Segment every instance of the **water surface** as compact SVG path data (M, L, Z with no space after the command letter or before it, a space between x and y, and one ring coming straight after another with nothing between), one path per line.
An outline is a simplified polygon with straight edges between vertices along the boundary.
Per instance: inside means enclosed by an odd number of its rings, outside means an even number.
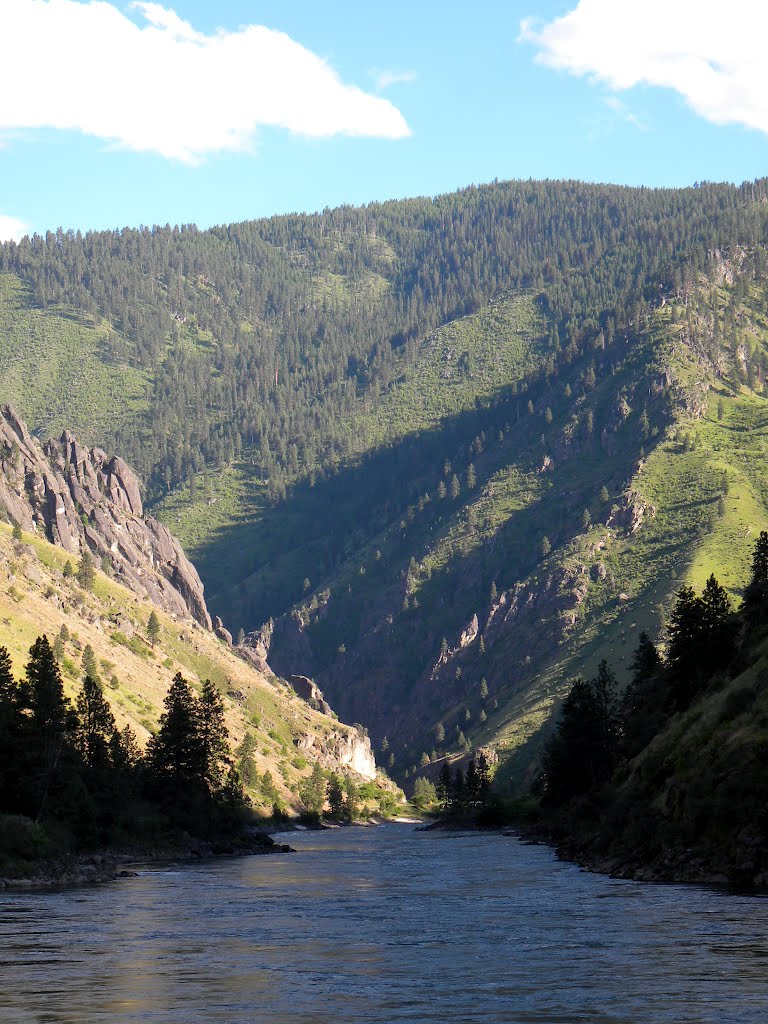
M229 860L141 872L140 877L96 887L27 894L0 894L0 1021L4 1024L124 1024L142 1021L160 1024L259 1024L354 1024L366 1022L569 1024L585 1021L607 1024L761 1024L768 1021L768 899L727 895L696 887L661 886L613 880L558 862L550 851L498 835L421 833L406 825L291 835L297 854Z

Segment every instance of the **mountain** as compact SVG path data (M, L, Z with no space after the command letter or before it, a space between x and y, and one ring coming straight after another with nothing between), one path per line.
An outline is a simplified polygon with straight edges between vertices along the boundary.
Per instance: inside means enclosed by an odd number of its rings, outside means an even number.
M211 607L233 631L241 627L278 672L313 676L345 718L365 723L401 778L481 744L498 750L501 778L520 784L541 745L543 728L571 673L590 670L604 653L620 663L641 627L657 634L680 582L701 582L716 559L732 595L743 587L747 548L766 520L763 438L766 366L766 181L675 190L632 189L572 182L502 182L441 196L265 220L201 231L191 227L85 234L59 232L0 247L2 399L15 402L37 430L59 429L68 411L87 443L120 448L139 468L151 512L178 534L196 561ZM35 352L30 374L16 369Z

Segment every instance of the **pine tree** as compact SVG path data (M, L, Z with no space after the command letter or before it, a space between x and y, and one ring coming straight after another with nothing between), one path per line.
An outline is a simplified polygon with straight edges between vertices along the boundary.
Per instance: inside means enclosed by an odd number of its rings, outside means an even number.
M452 775L450 767L447 762L442 765L436 784L436 793L437 799L440 803L443 811L447 812L450 806L452 791Z
M258 782L258 776L255 761L253 755L257 749L256 739L250 731L246 731L242 741L236 751L236 763L239 773L244 785L252 789Z
M186 787L199 794L205 784L206 758L198 727L199 720L197 702L186 679L178 672L174 677L164 701L165 711L160 719L158 732L151 738L147 746L147 756L155 786L166 799L174 800L181 797Z
M332 817L337 818L341 816L344 804L344 794L342 780L338 775L332 773L327 785L327 799L329 807L329 812Z
M109 741L115 731L115 720L108 702L105 698L101 684L88 673L83 682L81 690L76 700L77 723L75 737L76 745L85 764L91 769L103 769L109 763Z
M202 694L197 706L197 729L199 737L203 767L203 777L209 789L212 793L221 787L225 766L230 763L228 738L229 734L226 726L223 699L217 687L207 678L203 683Z
M345 815L348 821L352 822L357 819L359 807L359 793L357 785L351 777L347 776L344 783L344 790L345 794L344 809Z
M87 643L82 653L82 667L84 676L89 676L94 680L98 680L98 668L95 654L92 647Z
M56 778L60 762L73 721L68 701L65 697L62 680L54 654L46 636L40 636L30 649L25 679L19 688L19 706L26 714L24 725L24 743L26 754L30 761L29 770L30 801L37 819L45 813L48 796Z
M76 574L78 582L82 588L89 591L93 589L95 582L96 575L92 557L89 551L85 549L80 560Z
M18 688L13 676L10 655L5 647L0 647L0 807L9 808L13 805L13 784L19 768L21 733L22 726L19 702Z
M744 593L744 604L751 613L768 603L768 532L762 530L756 541L752 558L751 577Z
M147 624L147 637L151 645L154 646L159 639L161 630L159 618L154 610L152 610L149 616Z
M326 780L320 765L316 762L309 777L304 779L299 786L298 795L309 814L319 816L322 812L326 797Z

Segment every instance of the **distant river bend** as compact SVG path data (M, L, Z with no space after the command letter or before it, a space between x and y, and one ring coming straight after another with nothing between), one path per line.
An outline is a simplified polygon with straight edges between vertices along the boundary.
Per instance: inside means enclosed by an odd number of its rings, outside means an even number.
M139 877L102 886L33 894L0 893L0 1020L5 1024L118 1024L144 1021L159 1024L360 1024L364 1022L430 1024L574 1024L593 1021L602 1024L761 1024L768 1021L768 900L692 888L614 881L557 861L551 851L499 835L422 833L405 824L291 835L297 854L229 860L141 872Z

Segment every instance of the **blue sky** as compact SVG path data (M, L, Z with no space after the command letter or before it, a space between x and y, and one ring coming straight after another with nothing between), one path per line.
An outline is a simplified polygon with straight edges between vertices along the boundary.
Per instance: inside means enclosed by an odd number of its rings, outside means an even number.
M721 6L709 0L476 0L388 0L387 4L354 0L178 0L161 4L64 0L3 0L0 4L0 58L5 84L0 102L0 235L57 228L107 228L140 224L194 222L202 226L278 213L446 191L496 178L574 178L648 186L685 185L701 179L741 181L768 173L768 80L760 47L768 32L768 13L762 0L731 0L726 21Z

